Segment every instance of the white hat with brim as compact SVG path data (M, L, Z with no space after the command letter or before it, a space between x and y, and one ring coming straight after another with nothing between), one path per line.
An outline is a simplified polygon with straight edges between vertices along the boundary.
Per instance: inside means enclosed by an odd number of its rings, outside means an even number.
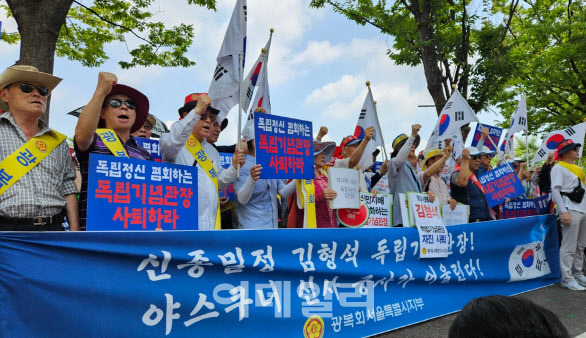
M63 80L60 78L50 74L41 72L35 67L27 65L16 65L6 69L0 77L0 90L13 83L20 82L26 82L37 83L48 88L49 93ZM7 111L9 106L4 101L0 100L0 110Z
M491 155L496 153L496 150L492 150L486 146L483 146L482 148L482 152L481 152L482 154Z
M481 150L480 152L476 147L469 146L471 147L467 147L464 149L468 149L470 153L470 156L475 156L481 154Z

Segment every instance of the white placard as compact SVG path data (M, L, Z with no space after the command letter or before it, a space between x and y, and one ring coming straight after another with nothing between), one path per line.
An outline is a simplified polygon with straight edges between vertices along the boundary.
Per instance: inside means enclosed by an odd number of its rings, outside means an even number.
M373 188L372 186L372 190L375 190L379 192L377 193L389 194L390 190L388 182L388 176L384 174ZM363 173L371 180L374 175L374 173L366 172Z
M444 225L448 226L462 224L467 224L469 219L469 206L464 204L457 204L454 210L451 209L449 204L445 204L447 205L442 205L442 217Z
M371 193L361 193L361 198L366 204L369 210L369 219L364 227L380 228L381 227L392 227L392 211L393 195L387 194L383 194L379 193L375 196Z
M328 188L336 191L337 197L329 202L331 209L339 209L343 208L358 209L360 206L359 179L359 172L353 169L337 168L331 167L328 171Z
M431 203L427 194L415 193L408 192L408 196L409 203L409 209L413 209L414 220L418 230L419 236L419 258L443 258L448 256L449 249L448 246L448 232L441 217L439 204L437 200Z
M410 219L413 219L414 217L411 211L408 206L407 194L399 193L399 197L401 213L403 227L414 226L416 225L410 223ZM411 216L410 218L410 214L411 212Z

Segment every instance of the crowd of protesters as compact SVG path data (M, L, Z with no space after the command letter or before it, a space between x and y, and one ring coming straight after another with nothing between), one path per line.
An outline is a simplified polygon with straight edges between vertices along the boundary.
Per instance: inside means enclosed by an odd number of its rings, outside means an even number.
M149 113L149 99L139 91L119 83L115 74L99 72L95 92L79 116L73 139L74 161L64 136L50 129L41 118L46 109L48 97L61 81L58 77L40 72L33 66L8 67L0 78L0 225L0 231L60 231L65 218L71 231L86 229L89 154L121 155L142 160L151 160L151 153L137 144L135 137L149 137L156 120ZM297 195L298 182L259 178L263 169L255 160L254 136L250 136L239 145L217 146L216 142L229 121L218 119L219 110L212 108L212 100L205 94L189 94L178 111L179 119L159 141L163 160L170 163L197 167L198 225L201 230L226 229L262 229L284 227L303 227L305 212ZM469 223L498 219L498 209L489 206L478 176L491 170L495 152L483 145L489 131L484 129L478 146L464 148L445 176L444 172L452 158L453 148L448 139L443 148L428 148L417 156L421 125L413 124L409 133L394 137L389 160L383 162L379 170L360 168L358 164L374 134L374 128L366 128L362 139L349 135L340 142L341 154L333 163L333 167L359 170L360 191L377 193L375 186L382 179L386 180L396 206L400 203L399 196L408 192L427 193L432 202L436 199L454 209L459 202L470 206ZM543 167L527 168L525 161L503 159L514 168L525 189L522 198L532 198L550 193L560 216L563 237L560 252L563 286L573 290L586 290L586 277L582 274L583 254L586 241L586 202L583 197L584 171L574 163L579 156L580 144L567 140L558 145L556 152L548 157ZM340 226L329 202L337 197L337 192L328 187L327 169L336 149L336 143L321 141L328 129L322 126L313 144L314 160L315 215L318 228L332 228ZM218 197L218 192L230 184L234 185L236 198L232 204ZM33 147L46 154L35 163L22 162ZM231 165L225 169L219 164L219 151L234 153ZM400 208L393 208L393 227L404 226ZM77 188L74 164L79 166L81 186ZM192 144L198 153L191 151L186 144ZM369 179L365 175L366 170L373 174Z

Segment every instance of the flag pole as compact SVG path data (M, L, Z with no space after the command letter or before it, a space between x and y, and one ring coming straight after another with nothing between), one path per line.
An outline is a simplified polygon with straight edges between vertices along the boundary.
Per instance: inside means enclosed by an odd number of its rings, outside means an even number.
M244 57L242 53L240 53L239 56L239 76L238 97L239 97L238 104L238 120L237 143L237 149L241 151L241 106L242 102L241 88L243 80L243 65ZM237 177L240 177L240 164L238 164L237 167Z
M382 127L381 129L381 133L380 138L381 136L382 145L385 156L385 160L388 160L388 156L385 145L384 138L382 134ZM374 111L377 123L380 128L380 123L379 121L377 109L376 104L376 100L375 102L373 97ZM373 98L370 86L370 81L368 81L367 80L366 85L368 88L369 93Z

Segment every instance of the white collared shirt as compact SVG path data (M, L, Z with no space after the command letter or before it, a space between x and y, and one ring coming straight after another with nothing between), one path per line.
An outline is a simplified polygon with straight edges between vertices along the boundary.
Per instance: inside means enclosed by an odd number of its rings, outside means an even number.
M185 144L200 117L193 110L183 118L172 125L168 134L163 134L160 139L160 146L162 157L164 161L182 165L193 166L195 159L187 149ZM198 230L214 230L215 226L216 214L219 202L218 197L218 193L214 184L205 171L198 164ZM222 190L235 179L237 173L236 169L232 166L224 170L221 166L219 160L219 155L216 149L204 139L201 143L204 151L218 173L218 189Z

